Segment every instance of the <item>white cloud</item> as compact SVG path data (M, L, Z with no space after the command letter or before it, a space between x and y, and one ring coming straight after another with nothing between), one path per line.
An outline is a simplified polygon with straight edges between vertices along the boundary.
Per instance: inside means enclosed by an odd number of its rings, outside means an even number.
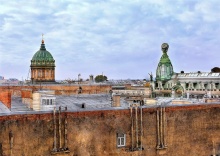
M27 74L31 59L35 52L39 49L41 40L41 33L45 33L45 41L47 50L50 51L56 60L56 77L59 79L70 78L80 72L86 78L91 74L104 72L109 74L110 78L146 78L147 73L155 70L161 54L160 46L164 41L170 44L169 54L174 67L177 71L184 70L209 70L214 66L219 66L218 62L219 58L218 52L219 30L219 1L192 0L191 1L137 0L121 1L123 0L79 0L61 1L45 0L20 1L12 0L10 1L2 0L0 8L0 74L6 77L21 77ZM211 61L206 66L204 64L204 60ZM6 69L13 66L15 72ZM197 65L193 66L196 61Z

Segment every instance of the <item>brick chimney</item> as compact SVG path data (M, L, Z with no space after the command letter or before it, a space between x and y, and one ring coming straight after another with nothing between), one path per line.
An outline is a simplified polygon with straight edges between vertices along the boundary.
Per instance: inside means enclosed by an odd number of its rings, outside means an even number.
M11 109L11 92L9 91L2 91L4 92L0 92L0 100L7 108Z
M116 94L112 96L112 101L113 99L112 103L112 107L121 107L120 100L120 95L119 95Z

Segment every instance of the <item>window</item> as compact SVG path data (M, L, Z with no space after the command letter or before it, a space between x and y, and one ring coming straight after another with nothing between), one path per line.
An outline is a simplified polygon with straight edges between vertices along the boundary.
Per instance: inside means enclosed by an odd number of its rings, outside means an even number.
M157 70L157 76L161 77L159 76L161 76L160 70L160 67L158 67Z
M200 75L204 77L208 76L209 73L203 73Z
M54 105L55 103L55 99L53 98L42 98L42 105Z
M165 76L166 72L166 68L164 64L161 66L161 76Z
M42 76L42 70L38 70L38 78L41 78Z
M126 134L118 133L117 136L117 147L121 147L125 146L126 142Z
M219 73L212 73L211 76L219 76Z
M46 99L42 99L42 105L46 105Z

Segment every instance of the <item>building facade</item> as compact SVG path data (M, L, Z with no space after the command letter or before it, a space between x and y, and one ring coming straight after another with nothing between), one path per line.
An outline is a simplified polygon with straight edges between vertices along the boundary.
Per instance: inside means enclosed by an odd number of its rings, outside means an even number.
M11 155L26 156L39 155L47 156L51 155L64 156L106 156L110 155L115 156L156 156L160 155L165 156L207 156L220 154L220 132L219 134L220 126L220 109L219 104L203 105L193 106L181 106L161 108L145 108L135 107L126 109L110 110L81 111L73 112L65 111L63 107L61 111L57 109L54 116L52 111L44 114L20 114L0 116L0 122L1 126L0 133L0 155ZM140 111L142 111L142 118L140 112Z
M218 97L220 94L220 71L218 67L213 68L210 72L202 72L200 71L196 72L192 72L186 73L183 71L179 72L181 73L176 73L173 71L173 67L171 62L167 53L169 46L167 43L163 43L161 47L163 52L163 54L158 65L156 72L156 81L151 80L152 94L153 97L157 96L178 97L199 97L201 98L205 96L210 97Z

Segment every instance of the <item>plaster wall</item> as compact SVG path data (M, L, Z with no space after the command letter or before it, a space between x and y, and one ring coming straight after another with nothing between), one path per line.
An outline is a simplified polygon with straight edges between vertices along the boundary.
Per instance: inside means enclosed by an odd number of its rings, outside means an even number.
M68 146L70 153L66 154L62 153L56 155L83 156L101 156L105 155L120 156L155 156L159 155L168 156L184 156L189 155L195 156L199 155L204 156L211 155L214 147L218 155L220 152L220 105L218 104L212 105L183 106L175 107L170 107L166 108L167 125L166 134L167 149L161 150L156 150L157 140L156 112L157 108L143 109L143 135L142 142L144 150L142 151L130 151L131 145L131 114L129 109L123 110L89 111L91 112L72 112L62 113L62 134L64 134L64 118L66 114L68 126L67 130L68 134ZM47 114L14 115L8 116L0 116L0 155L8 156L11 152L13 155L30 156L50 156L50 152L53 148L53 139L54 135L53 116L52 112ZM117 148L116 138L117 133L126 133L126 147ZM13 146L11 150L10 149L9 132L13 132ZM138 127L140 127L140 114L138 114ZM64 142L64 135L62 138L62 146ZM140 132L138 131L139 141L140 139ZM139 109L137 113L141 113ZM58 120L55 121L58 125Z

